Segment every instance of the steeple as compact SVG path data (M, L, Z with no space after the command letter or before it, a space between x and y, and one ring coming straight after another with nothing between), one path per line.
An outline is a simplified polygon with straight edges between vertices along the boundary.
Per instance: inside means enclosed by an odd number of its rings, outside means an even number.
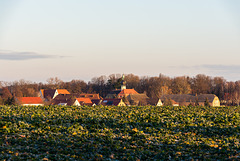
M126 89L126 81L124 81L125 75L123 73L122 77L121 86L121 91L125 89Z

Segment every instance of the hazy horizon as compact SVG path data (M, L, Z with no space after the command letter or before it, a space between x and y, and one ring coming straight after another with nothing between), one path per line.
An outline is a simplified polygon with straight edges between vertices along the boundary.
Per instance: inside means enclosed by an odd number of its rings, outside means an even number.
M0 62L2 69L0 73L0 81L13 81L23 79L33 81L44 82L51 77L57 77L65 82L77 78L88 82L94 77L119 73L132 74L143 76L157 76L161 73L169 77L182 76L186 75L192 77L198 74L203 74L214 77L219 75L229 81L235 81L240 80L240 9L240 1L234 0L190 1L192 0L172 1L155 0L147 1L141 0L119 1L104 0L100 1L64 0L38 0L34 1L28 0L1 0L0 5Z

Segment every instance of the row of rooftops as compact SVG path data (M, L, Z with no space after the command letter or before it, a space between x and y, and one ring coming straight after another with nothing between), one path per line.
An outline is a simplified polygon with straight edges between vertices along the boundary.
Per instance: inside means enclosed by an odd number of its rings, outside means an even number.
M179 105L184 102L186 104L190 104L196 101L196 98L200 104L205 102L207 98L210 103L214 104L213 102L217 96L210 94L203 94L198 96L186 94L166 95L163 96L159 99L153 99L149 98L146 94L140 94L133 89L114 90L107 95L105 99L104 99L97 94L88 94L84 93L80 94L72 94L65 89L40 89L40 97L17 97L16 99L19 104L26 105L43 105L47 103L51 105L77 105L75 106L86 105L90 106L97 105L112 105L116 106L137 105L154 105L161 106L166 99L170 99L173 105ZM219 105L220 107L220 102Z
M46 104L55 105L77 105L75 106L86 105L90 106L97 105L111 105L117 105L123 100L119 99L104 99L97 94L88 94L84 93L80 94L72 94L65 89L41 89L40 92L40 97L16 97L16 101L18 104L25 105L42 105Z
M51 105L77 105L75 106L83 105L87 105L91 106L96 105L106 105L123 106L130 105L130 104L127 99L124 103L123 99L125 96L129 96L130 101L132 97L138 97L142 100L142 94L140 94L133 89L130 89L116 90L112 92L118 96L113 98L111 97L107 97L104 99L97 94L88 94L84 93L80 94L72 94L65 89L41 89L40 92L40 97L17 97L16 99L19 104L26 105L42 105L46 103L50 104ZM144 97L148 98L145 94ZM110 95L112 94L111 92Z

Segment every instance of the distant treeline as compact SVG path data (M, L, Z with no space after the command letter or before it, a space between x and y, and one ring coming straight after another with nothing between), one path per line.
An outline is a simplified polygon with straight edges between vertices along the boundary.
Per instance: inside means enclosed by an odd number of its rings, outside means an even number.
M144 76L142 77L132 74L125 75L125 80L127 83L127 88L134 88L137 92L141 93L145 93L151 98L159 98L163 95L168 94L214 94L220 98L222 104L229 105L239 105L240 99L240 81L232 82L228 82L222 77L215 77L207 76L203 74L196 75L195 77L184 76L176 77L172 78L161 74L156 77L150 77ZM24 97L39 96L39 89L67 89L71 93L99 93L103 98L111 91L115 89L119 89L121 85L122 78L122 74L112 74L108 76L93 77L91 81L87 82L80 80L73 80L69 82L65 82L56 77L54 78L49 78L46 83L34 83L29 81L23 80L12 82L1 82L0 86L2 87L1 91L0 102L2 104L7 103L14 97Z

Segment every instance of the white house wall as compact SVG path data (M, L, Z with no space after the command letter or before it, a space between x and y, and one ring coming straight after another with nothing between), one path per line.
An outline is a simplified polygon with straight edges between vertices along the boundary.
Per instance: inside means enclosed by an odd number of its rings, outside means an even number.
M22 104L22 106L44 106L44 104Z

